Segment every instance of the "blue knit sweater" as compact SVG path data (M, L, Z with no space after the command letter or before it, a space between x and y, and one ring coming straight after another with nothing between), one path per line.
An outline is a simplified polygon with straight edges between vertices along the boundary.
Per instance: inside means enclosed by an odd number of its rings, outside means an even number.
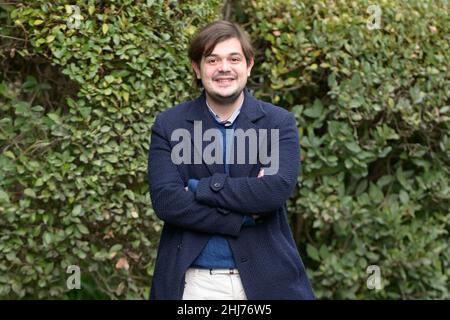
M229 244L225 237L214 235L209 240L200 254L190 267L211 269L222 268L236 268L236 264ZM229 172L229 165L227 162L227 148L228 150L232 142L227 140L227 131L229 131L229 137L233 137L230 133L234 130L235 124L235 118L232 123L223 123L217 120L217 116L215 116L211 113L216 123L222 134L222 139L224 171L227 175ZM251 226L255 225L254 219L248 215L243 215L243 226ZM199 181L195 179L190 179L188 183L188 190L195 192Z

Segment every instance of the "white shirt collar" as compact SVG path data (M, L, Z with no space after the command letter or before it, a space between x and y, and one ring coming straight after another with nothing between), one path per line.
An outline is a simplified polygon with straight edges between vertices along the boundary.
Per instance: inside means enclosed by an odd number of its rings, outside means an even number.
M234 122L238 116L242 107L244 99L242 100L241 104L233 113L227 120L221 121L219 116L215 113L209 105L206 99L205 99L207 107L214 117L216 121L227 126L231 126Z

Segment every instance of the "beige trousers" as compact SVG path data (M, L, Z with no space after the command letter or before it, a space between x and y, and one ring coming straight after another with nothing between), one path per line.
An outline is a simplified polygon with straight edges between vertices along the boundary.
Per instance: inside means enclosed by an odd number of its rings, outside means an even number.
M182 300L247 300L245 292L237 269L201 269L189 268L185 275L185 286Z

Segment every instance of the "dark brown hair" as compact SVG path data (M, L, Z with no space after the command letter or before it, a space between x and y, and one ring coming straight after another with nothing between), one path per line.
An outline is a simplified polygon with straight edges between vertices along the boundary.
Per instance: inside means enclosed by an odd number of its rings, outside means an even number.
M188 52L190 60L196 63L200 66L200 63L203 56L208 56L213 50L216 45L217 44L231 38L236 38L240 41L247 64L249 64L252 57L254 57L254 50L251 43L250 38L246 32L240 28L238 24L223 20L221 20L209 24L198 32L191 41ZM201 79L197 79L194 72L194 79L195 83L198 87L202 87Z

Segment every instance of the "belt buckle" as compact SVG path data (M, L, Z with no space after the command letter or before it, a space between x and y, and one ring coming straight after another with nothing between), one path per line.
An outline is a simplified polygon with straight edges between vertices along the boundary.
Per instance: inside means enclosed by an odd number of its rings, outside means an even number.
M221 274L227 274L231 275L238 274L233 268L229 268L227 272L214 272L212 271L216 269L209 269L210 273L210 275Z

